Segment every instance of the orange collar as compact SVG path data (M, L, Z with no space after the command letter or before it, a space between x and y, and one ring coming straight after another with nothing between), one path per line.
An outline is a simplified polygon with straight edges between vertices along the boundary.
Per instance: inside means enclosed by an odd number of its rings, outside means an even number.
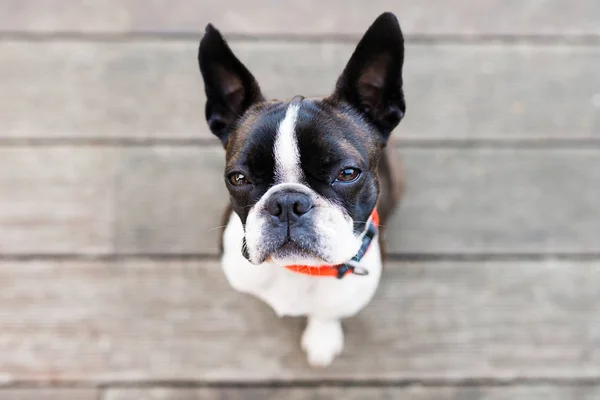
M358 263L366 253L370 246L372 240L376 234L379 226L379 216L376 208L374 209L371 215L367 230L364 236L362 245L357 254L350 260L344 264L336 265L309 266L307 265L289 265L285 267L291 271L316 277L335 277L339 279L349 274L363 275L367 275L368 271L358 266Z

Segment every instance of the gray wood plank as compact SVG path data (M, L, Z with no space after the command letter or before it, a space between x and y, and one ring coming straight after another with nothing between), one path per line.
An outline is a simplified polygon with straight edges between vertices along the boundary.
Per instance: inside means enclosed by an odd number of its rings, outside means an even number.
M116 389L107 391L103 400L278 400L282 399L293 400L328 400L332 399L365 400L371 399L386 400L561 400L596 400L600 395L600 389L596 386L572 386L551 386L529 387L518 386L496 387L426 387L350 388L324 387L312 388L272 388L268 389L242 388L238 389L230 388L171 389L159 388L143 390L135 389Z
M191 253L216 253L220 231L221 217L229 200L223 177L224 153L221 149L196 147L182 148L156 147L152 148L122 149L120 153L115 199L116 216L115 221L115 248L118 253L166 253L170 254Z
M600 14L600 5L595 0L581 0L572 3L561 0L552 0L509 2L498 0L484 0L474 3L467 0L448 2L436 0L375 0L367 2L359 0L308 0L300 2L282 2L275 0L258 0L251 3L242 0L208 1L176 0L138 0L93 2L77 0L47 0L43 2L32 0L4 0L0 5L0 26L3 31L50 32L201 32L207 22L212 21L228 32L243 34L327 35L332 34L358 35L363 32L379 13L390 10L398 15L405 30L408 34L427 35L461 34L468 35L533 35L544 34L559 35L600 34L600 28L597 22Z
M554 253L600 253L600 216L597 211L600 199L600 152L596 150L582 150L442 149L405 149L400 152L406 171L407 187L404 200L388 231L388 252L401 254ZM123 150L120 158L118 187L116 197L117 251L121 253L145 254L216 253L221 215L227 201L225 186L222 180L223 150L219 148L141 148Z
M24 388L22 389L0 389L0 399L5 400L98 400L98 393L95 389L53 388L40 388L30 389Z
M115 165L114 152L109 149L70 147L37 148L33 147L0 148L0 252L6 254L49 253L99 253L112 251L113 243L113 192Z
M594 239L600 234L600 214L597 209L600 202L600 152L593 150L555 150L551 151L506 149L420 150L404 150L407 184L406 195L397 217L392 221L389 235L390 251L408 253L596 253L600 252L600 242Z
M114 251L124 254L215 254L221 214L228 198L222 180L223 151L215 147L146 147L117 149L62 146L58 147L6 148L0 151L0 223L0 251L5 254L52 253L104 254ZM407 192L403 203L388 232L389 252L398 254L541 253L597 253L600 249L595 238L600 236L597 209L600 198L599 175L600 153L595 150L554 150L550 151L495 149L406 149L401 152L407 172Z
M42 42L0 41L0 84L4 95L0 101L0 118L3 122L1 138L144 138L211 138L203 118L204 96L196 61L197 41L174 41L164 42L143 41L127 42ZM408 113L395 135L408 140L499 139L600 138L600 95L598 91L600 51L597 47L470 45L410 45L407 50L405 76ZM277 98L301 95L328 95L355 45L346 43L295 43L234 41L233 47L259 79L266 95Z
M93 383L149 381L245 382L318 380L449 381L467 379L597 379L600 375L600 318L596 306L600 300L600 264L596 262L421 262L389 263L376 298L363 312L345 322L346 346L343 353L328 370L310 370L298 345L303 323L300 319L279 319L264 303L230 289L217 262L128 260L117 263L82 261L58 261L0 262L0 327L0 375L3 381L58 382L66 380Z

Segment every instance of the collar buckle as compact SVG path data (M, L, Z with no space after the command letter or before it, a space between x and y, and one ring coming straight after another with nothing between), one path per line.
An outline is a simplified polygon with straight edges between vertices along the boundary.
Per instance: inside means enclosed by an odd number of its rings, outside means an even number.
M354 260L349 260L349 261L337 267L338 272L337 274L337 278L340 279L345 276L348 271L349 271L353 274L361 276L365 276L369 274L368 270L360 266L358 262Z

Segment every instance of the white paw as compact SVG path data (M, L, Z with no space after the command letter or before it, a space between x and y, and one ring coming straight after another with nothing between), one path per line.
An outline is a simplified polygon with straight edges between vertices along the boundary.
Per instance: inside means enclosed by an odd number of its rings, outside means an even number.
M301 344L302 348L306 353L309 364L313 367L325 367L331 364L335 357L340 354L343 348L343 343L344 339L342 327L339 320L326 320L326 321L309 318L307 326L302 336Z

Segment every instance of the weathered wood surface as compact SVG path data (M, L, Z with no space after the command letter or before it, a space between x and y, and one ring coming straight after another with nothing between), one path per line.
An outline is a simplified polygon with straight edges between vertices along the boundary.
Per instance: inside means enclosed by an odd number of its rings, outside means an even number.
M113 249L113 199L116 164L113 150L102 148L54 148L6 147L0 149L0 254L55 253L105 253Z
M398 0L258 1L121 0L3 0L0 6L0 375L0 400L76 400L325 399L595 400L600 397L600 317L596 306L600 301L600 151L594 147L600 136L600 47L600 2L595 0L483 1ZM212 21L230 37L233 48L259 79L267 96L327 95L359 37L379 12L395 10L408 37L405 76L408 114L397 132L407 175L407 195L389 230L389 252L424 261L390 263L377 298L361 315L346 321L346 350L329 370L310 371L298 344L302 327L301 319L277 319L265 304L229 289L217 261L207 261L197 255L215 255L218 218L227 198L221 179L222 154L203 122L203 92L196 62L196 45L206 23ZM380 387L258 388L226 387L228 382L274 383L294 385L332 381L364 384L377 381ZM482 259L510 253L512 261L456 261L471 253ZM560 252L563 261L542 260ZM221 386L192 388L210 383Z
M45 147L4 148L0 150L0 252L7 254L216 254L220 217L227 201L227 195L222 180L223 151L218 147L128 147L119 149L107 147L58 146ZM400 151L407 173L407 192L402 205L392 222L388 236L389 252L396 254L517 254L596 253L600 251L600 217L597 213L600 195L600 152L596 150L474 149L425 149L411 148Z
M27 388L11 389L0 389L0 399L5 400L98 400L99 392L93 389L86 389L66 388L62 389L56 388L41 388L31 389Z
M299 319L278 319L264 303L230 289L217 262L131 260L122 262L58 261L0 262L0 358L1 381L23 380L28 382L71 381L94 383L106 382L167 381L231 382L360 380L395 381L455 381L465 379L598 379L600 372L600 316L598 312L600 272L599 262L439 262L389 263L377 297L360 315L346 321L346 348L330 369L310 370L298 345L303 322Z
M572 2L563 0L520 1L482 0L475 2L464 0L448 2L441 0L374 0L366 2L361 0L307 0L300 2L284 2L276 0L258 0L250 2L242 0L206 0L202 1L184 0L115 0L96 2L77 0L4 0L0 5L0 31L7 31L48 33L59 32L74 32L78 33L101 32L117 33L126 32L192 33L201 32L208 21L213 22L228 32L250 35L347 35L358 36L369 26L379 13L387 10L397 13L407 34L426 35L542 35L600 35L599 15L600 5L596 0L580 0Z
M118 179L115 196L116 219L115 230L115 252L122 254L179 254L216 253L222 215L229 200L223 179L224 151L220 148L193 147L187 148L156 147L152 148L121 149L118 170Z
M149 390L129 389L108 390L102 400L279 400L283 399L292 400L329 400L333 399L356 400L368 400L372 399L383 400L597 400L600 396L600 388L596 386L554 386L545 385L537 387L525 387L521 386L511 387L443 387L439 388L423 387L361 388L339 388L335 387L303 388L274 388L270 389L250 388L237 389L233 388L168 389L158 388Z
M406 254L549 253L586 253L600 252L600 216L597 212L600 199L600 150L555 150L551 151L495 149L405 149L401 153L406 169L407 187L405 199L393 221L388 236L389 252ZM117 252L126 254L179 253L215 253L221 215L227 198L222 179L223 152L221 148L159 149L122 150L117 199Z
M0 110L0 138L115 138L212 139L204 120L204 96L196 59L197 40L177 41L92 42L38 42L0 41L0 84L3 94ZM596 47L472 45L409 45L406 56L405 81L408 113L395 135L406 140L507 139L553 139L600 138L600 93L593 81L600 63L600 49ZM272 98L290 97L296 94L325 95L331 91L354 47L354 43L302 43L233 41L233 47L259 79L265 93Z

